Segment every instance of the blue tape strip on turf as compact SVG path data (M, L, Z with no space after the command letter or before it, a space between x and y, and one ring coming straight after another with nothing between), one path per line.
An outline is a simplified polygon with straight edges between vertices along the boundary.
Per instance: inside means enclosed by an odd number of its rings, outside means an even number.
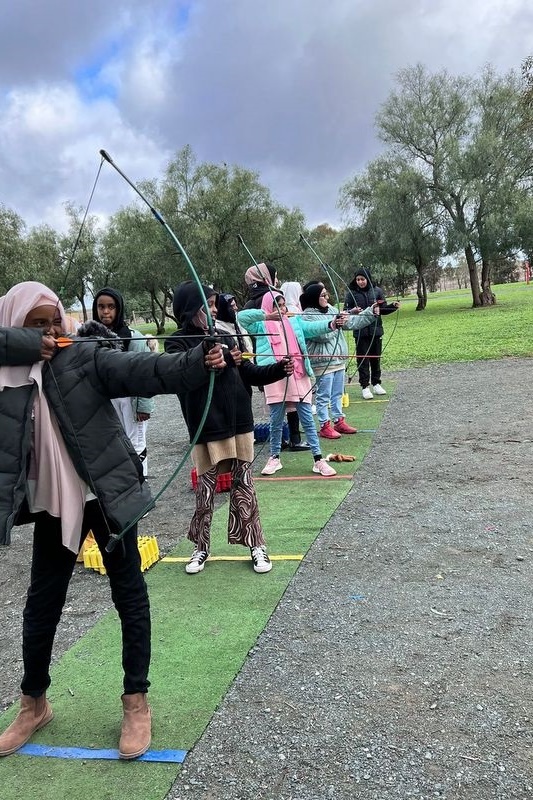
M40 756L57 758L86 760L91 759L114 760L119 760L119 754L118 750L110 749L98 749L63 747L55 747L31 744L26 744L16 751L16 754L31 756ZM138 761L183 763L188 751L180 750L152 750L133 760Z

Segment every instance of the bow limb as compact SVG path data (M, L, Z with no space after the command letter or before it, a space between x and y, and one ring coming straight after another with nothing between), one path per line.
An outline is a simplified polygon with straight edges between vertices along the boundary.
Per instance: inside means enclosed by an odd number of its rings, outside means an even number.
M340 300L335 283L330 274L330 269L310 243L307 238L300 232L300 240L304 243L317 259L327 275L333 288L335 296L338 311L340 311ZM340 336L343 335L341 328L337 327L337 335L334 348L323 372L325 374L333 359L339 342ZM320 381L320 375L317 379L315 375L315 383L311 388L307 394L311 393L318 385Z
M330 269L345 286L350 295L352 291L343 277L331 267L325 264L325 263L303 235L300 233L300 238L313 253L320 263L323 268L329 276L329 271ZM354 374L349 376L350 360L362 359L366 358L371 348L374 341L377 329L378 320L376 318L373 324L373 330L371 339L367 350L363 356L357 356L357 343L355 343L354 353L346 366L346 374L348 378L348 383L351 383ZM340 310L340 302L335 285L330 276L330 278L338 303ZM374 286L370 280L370 288L374 290Z
M258 267L258 263L245 242L241 234L237 234L237 238L239 242L243 247L247 253L254 265ZM290 357L290 350L288 338L281 316L281 311L280 314L280 321L286 349L286 354ZM285 411L286 400L289 383L289 376L287 375L285 379L285 389L282 401L283 407L283 411ZM267 287L272 299L274 307L279 309L274 293L271 286L267 283ZM259 454L263 451L262 447L254 459L254 462Z
M94 480L85 458L73 424L69 415L67 407L56 376L53 367L52 360L45 365L51 376L70 427L70 431L75 442L88 479L88 484L92 492L95 496L107 529L110 540L113 535L106 515L99 497ZM80 243L82 234L88 215L91 204L101 172L103 161L101 161L99 166L73 247L69 257L66 269L62 279L62 285L57 294L57 301L55 305L56 313L66 290L68 276L74 263L74 258ZM57 347L63 347L72 342L67 336L57 338Z
M190 273L199 290L205 312L207 318L209 334L213 336L215 332L213 321L208 304L199 276L183 246L160 212L158 212L143 193L115 163L109 154L104 150L100 150L101 157L111 165L136 193L148 207L155 218L163 227L184 258ZM213 395L215 376L215 371L210 371L209 386L204 411L196 432L180 462L171 475L145 508L131 521L129 525L118 534L112 534L106 549L111 552L119 541L120 541L130 528L138 522L160 497L180 472L198 441L206 421Z

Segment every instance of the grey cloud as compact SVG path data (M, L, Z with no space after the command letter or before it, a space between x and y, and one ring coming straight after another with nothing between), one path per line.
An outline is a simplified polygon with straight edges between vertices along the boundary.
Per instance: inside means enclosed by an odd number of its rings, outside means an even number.
M470 0L469 4L458 0L366 0L272 0L266 4L242 0L191 0L188 28L170 39L168 23L157 34L161 19L169 23L176 7L173 3L123 1L114 6L97 0L84 10L65 14L65 2L50 2L40 11L44 29L31 21L27 30L18 20L30 17L28 0L20 0L0 34L0 85L11 86L26 77L28 82L69 78L72 63L82 62L115 32L123 31L128 43L120 63L116 112L121 132L130 131L130 137L117 136L118 155L135 164L135 147L144 147L149 155L142 164L157 164L187 143L191 145L200 160L234 163L256 170L280 202L301 207L312 223L338 220L336 205L339 187L379 152L381 146L374 128L375 113L393 87L396 71L421 61L431 69L473 74L489 61L500 70L518 67L530 49L529 34L533 17L528 0ZM163 72L153 94L137 85L134 65L139 46L146 47ZM88 114L87 126L101 125L103 121ZM29 46L41 34L41 53ZM31 191L26 192L26 204L32 205ZM35 178L36 194L44 190Z

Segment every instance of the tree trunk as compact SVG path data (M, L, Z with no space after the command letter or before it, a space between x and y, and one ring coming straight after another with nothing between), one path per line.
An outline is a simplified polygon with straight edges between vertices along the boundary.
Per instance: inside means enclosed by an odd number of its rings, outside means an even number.
M416 311L424 310L427 304L427 290L425 280L423 274L420 272L418 272L417 285L417 292L418 302L416 307Z
M467 245L465 248L465 255L468 267L470 283L473 301L473 307L480 307L482 303L477 266L471 245Z
M150 291L150 299L152 316L156 325L156 335L161 335L165 333L166 309L165 303L161 304L158 300L155 291ZM158 316L158 311L160 312Z
M161 324L157 326L157 334L162 336L165 332L165 324L167 316L166 313L166 309L165 305L163 305L161 313Z
M158 317L158 312L156 309L156 302L154 292L150 290L150 295L151 315L156 325L156 335L159 335L160 331L161 323Z
M482 261L481 290L481 302L484 306L496 304L496 295L492 292L490 282L490 264L487 259L483 258Z
M85 299L83 293L81 294L82 295L78 294L76 296L81 305L83 321L87 321L87 309L85 303Z

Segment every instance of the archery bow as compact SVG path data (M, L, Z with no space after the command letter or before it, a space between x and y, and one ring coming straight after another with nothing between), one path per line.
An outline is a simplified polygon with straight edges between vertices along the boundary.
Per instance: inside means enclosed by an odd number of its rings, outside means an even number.
M161 214L150 202L137 186L117 165L106 151L101 148L100 153L103 160L107 161L130 186L147 206L156 220L161 224L184 258L188 268L198 288L207 319L209 337L215 337L214 325L202 284L197 272L185 249L174 232ZM145 508L141 510L128 526L117 534L112 534L106 549L111 551L132 526L136 524L155 503L177 476L190 455L200 436L206 420L212 400L215 376L215 372L211 370L205 407L198 427L186 452L170 476Z

